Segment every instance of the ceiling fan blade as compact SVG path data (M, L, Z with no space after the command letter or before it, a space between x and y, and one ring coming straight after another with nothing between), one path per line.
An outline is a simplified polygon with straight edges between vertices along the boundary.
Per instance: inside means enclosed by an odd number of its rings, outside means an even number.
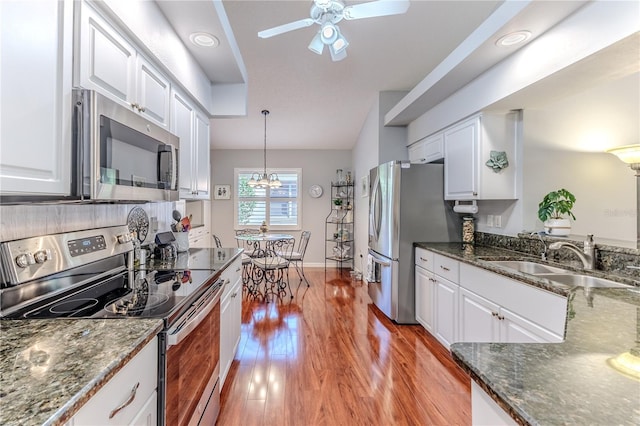
M258 32L258 36L261 38L267 38L298 29L310 26L316 21L310 18L300 20L296 21L285 24L268 29Z
M405 13L408 9L410 4L410 0L376 0L378 1L373 1L345 7L343 13L345 19L350 20L374 17L401 14Z

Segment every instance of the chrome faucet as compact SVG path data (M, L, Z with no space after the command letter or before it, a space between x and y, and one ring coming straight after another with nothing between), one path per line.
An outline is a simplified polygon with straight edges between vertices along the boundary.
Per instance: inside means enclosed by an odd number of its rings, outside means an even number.
M558 250L564 247L576 254L583 263L583 268L589 270L595 269L595 244L593 240L593 235L587 235L587 239L584 241L584 245L582 250L574 244L566 242L560 241L554 242L549 245L548 250Z
M545 231L535 231L530 234L531 236L536 235L537 235L543 246L543 247L541 254L541 260L546 261L547 259L547 246L541 235Z

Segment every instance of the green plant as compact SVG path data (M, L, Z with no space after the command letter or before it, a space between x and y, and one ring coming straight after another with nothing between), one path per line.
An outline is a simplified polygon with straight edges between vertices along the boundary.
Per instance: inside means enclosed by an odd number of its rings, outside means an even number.
M575 196L572 193L565 189L561 189L547 193L538 206L538 218L543 222L544 222L550 219L559 219L563 217L563 215L567 215L574 219L576 219L574 215L571 211L576 200Z
M339 206L341 206L343 204L343 200L338 198L334 199L333 200L334 205Z

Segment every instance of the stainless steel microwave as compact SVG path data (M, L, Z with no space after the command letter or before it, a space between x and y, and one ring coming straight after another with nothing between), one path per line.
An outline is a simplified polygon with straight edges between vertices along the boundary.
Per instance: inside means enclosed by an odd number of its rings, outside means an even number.
M73 93L74 117L73 121L74 159L73 188L77 197L84 200L120 202L133 201L174 201L179 198L178 185L178 154L179 138L166 130L125 107L94 91L75 88Z

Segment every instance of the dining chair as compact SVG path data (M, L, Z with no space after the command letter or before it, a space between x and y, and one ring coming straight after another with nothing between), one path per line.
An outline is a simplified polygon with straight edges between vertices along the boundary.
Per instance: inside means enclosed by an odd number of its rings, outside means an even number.
M295 238L284 238L276 241L271 241L268 247L265 251L262 257L251 258L252 266L252 281L255 283L264 283L264 298L267 303L272 295L273 298L282 299L286 294L288 289L292 299L294 297L289 284L289 269L290 261L286 258L291 256L295 242Z
M311 233L310 231L302 231L297 247L289 253L281 253L281 255L292 263L296 270L300 279L300 284L304 280L309 288L310 285L306 277L304 273L304 264L303 262L306 251L310 237Z
M218 248L222 248L222 244L220 239L217 235L213 234L212 233L213 240L214 238L215 246Z

